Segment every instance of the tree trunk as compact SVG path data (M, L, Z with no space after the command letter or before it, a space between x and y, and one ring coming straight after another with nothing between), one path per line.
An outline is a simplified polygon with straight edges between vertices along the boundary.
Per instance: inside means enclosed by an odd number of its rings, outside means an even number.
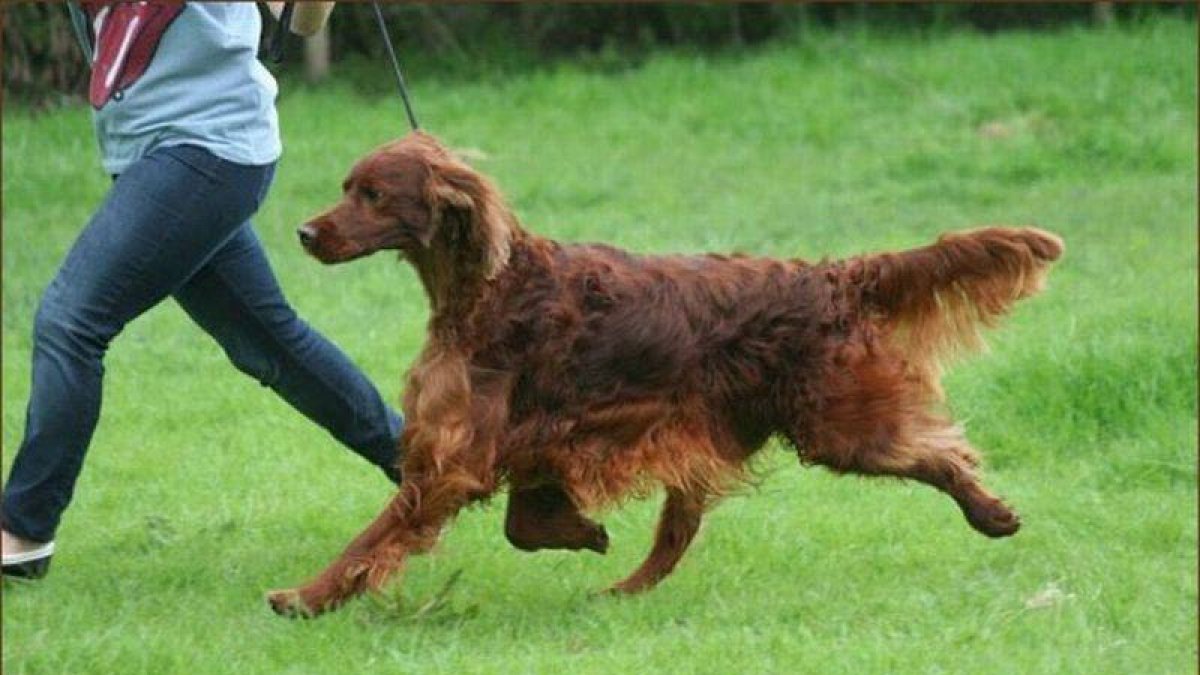
M318 33L305 39L304 44L305 70L307 80L311 82L318 82L328 75L330 60L329 37L328 22Z

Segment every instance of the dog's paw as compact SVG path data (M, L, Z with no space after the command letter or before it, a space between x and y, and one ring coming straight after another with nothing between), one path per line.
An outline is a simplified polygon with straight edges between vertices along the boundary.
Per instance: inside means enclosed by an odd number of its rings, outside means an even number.
M599 600L605 598L610 598L630 595L630 591L622 589L619 584L614 584L605 588L588 592L587 596L589 600Z
M655 584L643 580L630 578L616 583L601 591L592 594L596 597L619 597L636 595L647 591L654 587Z
M310 618L315 615L302 598L298 590L291 589L268 592L267 600L272 609L277 615L289 618Z
M974 529L989 537L998 538L1010 536L1014 534L1019 530L1021 523L1019 516L999 500L991 500L990 502L974 505L966 511L967 520Z
M590 533L587 541L583 547L600 554L605 554L609 548L610 540L606 530L603 525L596 524L594 529Z

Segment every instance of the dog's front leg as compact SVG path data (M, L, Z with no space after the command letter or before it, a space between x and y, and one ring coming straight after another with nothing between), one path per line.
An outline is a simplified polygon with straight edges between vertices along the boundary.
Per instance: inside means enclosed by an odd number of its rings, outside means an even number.
M401 444L407 449L402 489L383 511L324 572L308 584L297 589L274 592L267 597L273 609L283 615L311 616L333 609L355 595L381 587L392 574L401 570L409 554L426 552L434 546L445 523L469 502L489 496L497 487L496 461L498 432L507 416L506 393L511 378L505 372L469 367L459 354L433 350L412 371L403 409L410 415Z
M267 597L271 607L279 614L289 616L314 616L337 607L349 599L368 590L377 590L395 573L401 570L409 554L426 552L435 545L445 523L469 502L487 495L494 489L488 481L482 481L469 465L451 461L423 472L410 472L407 467L404 485L379 516L363 531L329 567L311 582L299 588L273 592Z
M404 552L393 547L405 525L409 489L403 489L390 502L375 520L353 540L340 556L315 579L300 588L275 591L268 594L268 600L273 610L280 615L310 617L335 608L350 598L366 590L372 575L380 581L378 569L389 562L388 573L403 563ZM384 559L385 552L391 552L390 560Z

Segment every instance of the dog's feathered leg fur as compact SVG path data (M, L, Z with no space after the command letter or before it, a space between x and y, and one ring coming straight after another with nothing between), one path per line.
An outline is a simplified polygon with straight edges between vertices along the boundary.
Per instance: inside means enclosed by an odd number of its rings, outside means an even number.
M451 350L427 349L420 364L411 373L404 408L414 413L400 443L408 450L404 465L404 481L398 495L328 568L311 582L298 589L271 593L268 599L276 613L311 616L338 607L343 601L368 589L378 589L394 574L402 569L409 555L426 552L435 545L445 524L470 502L490 496L498 486L495 468L497 432L507 415L507 388L511 385L507 374L470 368L460 354Z

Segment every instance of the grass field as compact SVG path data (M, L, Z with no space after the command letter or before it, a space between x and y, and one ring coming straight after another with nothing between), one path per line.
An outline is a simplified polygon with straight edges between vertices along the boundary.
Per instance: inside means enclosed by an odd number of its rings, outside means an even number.
M924 244L945 230L987 223L1034 223L1062 234L1069 248L1044 295L1026 303L992 339L992 352L956 367L946 381L952 407L986 457L990 483L1022 512L1025 528L1012 540L989 541L969 529L950 500L921 485L830 476L769 448L759 484L717 507L677 572L652 594L630 599L588 597L641 562L652 535L657 498L604 515L614 545L608 555L517 552L501 536L502 499L461 515L436 554L414 561L402 585L313 622L279 620L264 605L264 590L295 584L324 566L391 494L383 479L227 363L221 351L169 302L130 326L108 353L105 409L49 578L38 584L4 584L3 668L6 673L332 672L470 672L1189 673L1197 668L1197 298L1196 25L1163 20L1115 29L924 38L857 32L809 35L746 53L657 55L634 69L603 72L577 65L549 66L501 81L446 81L409 72L422 120L449 143L486 154L476 165L497 179L528 228L563 240L602 240L642 252L726 250L809 259ZM256 221L284 287L301 314L350 353L393 401L424 334L425 302L412 271L387 254L339 268L321 268L295 245L293 227L337 196L342 175L356 157L405 129L399 102L334 84L316 89L287 86L279 104L287 148L272 194ZM105 190L85 107L37 115L9 108L3 116L3 431L6 470L20 441L28 392L30 325L40 291Z

